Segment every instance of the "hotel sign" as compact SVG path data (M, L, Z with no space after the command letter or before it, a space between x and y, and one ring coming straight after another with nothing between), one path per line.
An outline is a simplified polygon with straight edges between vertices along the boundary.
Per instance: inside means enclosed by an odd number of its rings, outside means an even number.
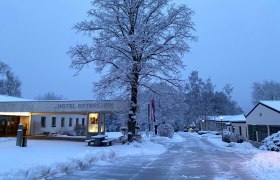
M114 108L114 103L112 102L99 102L97 103L63 103L57 104L56 109L86 109L110 109Z
M128 112L129 110L130 105L130 101L99 101L85 100L81 100L79 101L32 101L10 102L0 102L0 112L26 112L43 113L41 112L50 113L78 113L101 112Z

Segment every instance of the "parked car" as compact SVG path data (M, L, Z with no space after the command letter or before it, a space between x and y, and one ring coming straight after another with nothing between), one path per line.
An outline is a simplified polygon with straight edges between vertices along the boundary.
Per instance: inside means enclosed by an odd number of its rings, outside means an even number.
M205 134L208 132L206 131L198 131L197 133L200 135Z
M212 134L217 135L221 135L221 132L217 131L211 131Z
M223 130L223 135L230 134L232 133L228 130Z

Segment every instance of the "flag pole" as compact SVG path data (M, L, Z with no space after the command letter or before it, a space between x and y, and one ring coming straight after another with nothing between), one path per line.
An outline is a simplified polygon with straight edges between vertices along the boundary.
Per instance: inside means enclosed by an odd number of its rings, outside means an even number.
M156 136L157 132L157 128L155 116L155 105L154 96L153 99L151 101L151 120L153 125L152 128L153 126L153 131Z
M150 133L151 131L151 121L150 117L151 117L150 107L150 103L148 103L148 129Z

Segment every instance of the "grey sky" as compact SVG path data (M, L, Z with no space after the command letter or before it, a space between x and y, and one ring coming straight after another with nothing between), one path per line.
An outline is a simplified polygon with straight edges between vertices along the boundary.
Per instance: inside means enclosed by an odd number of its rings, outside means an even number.
M232 1L218 0L176 0L176 2L185 3L195 11L194 20L199 38L198 42L192 44L191 53L186 55L184 59L187 69L183 73L185 77L193 70L198 70L201 78L211 77L219 90L227 83L231 83L234 88L233 98L237 101L246 112L252 107L251 98L251 89L253 82L268 79L278 81L280 52L280 19L280 0L236 0ZM81 72L79 76L73 77L75 71L69 68L71 60L66 53L70 47L87 39L71 29L74 24L86 18L86 13L90 6L90 0L61 0L57 1L51 0L1 0L0 5L0 60L10 65L14 72L18 75L22 82L22 95L26 98L33 98L46 92L53 92L64 95L69 99L86 99L93 98L92 87L92 81L98 77L90 67Z

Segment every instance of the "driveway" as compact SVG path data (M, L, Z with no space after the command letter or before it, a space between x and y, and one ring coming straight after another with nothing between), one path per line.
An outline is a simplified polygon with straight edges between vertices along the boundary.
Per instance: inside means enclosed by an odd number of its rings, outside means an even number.
M116 158L110 161L105 162L102 164L95 165L59 178L57 179L65 179L69 180L80 179L108 179L112 180L114 179L147 180L151 179L155 180L174 179L218 179L216 180L233 179L237 180L240 179L256 179L253 174L250 174L243 165L252 156L249 154L239 154L232 152L226 151L209 142L206 137L194 136L187 133L180 134L185 138L184 142L165 144L169 147L167 152L156 157L151 156L137 157L133 156L124 158Z

